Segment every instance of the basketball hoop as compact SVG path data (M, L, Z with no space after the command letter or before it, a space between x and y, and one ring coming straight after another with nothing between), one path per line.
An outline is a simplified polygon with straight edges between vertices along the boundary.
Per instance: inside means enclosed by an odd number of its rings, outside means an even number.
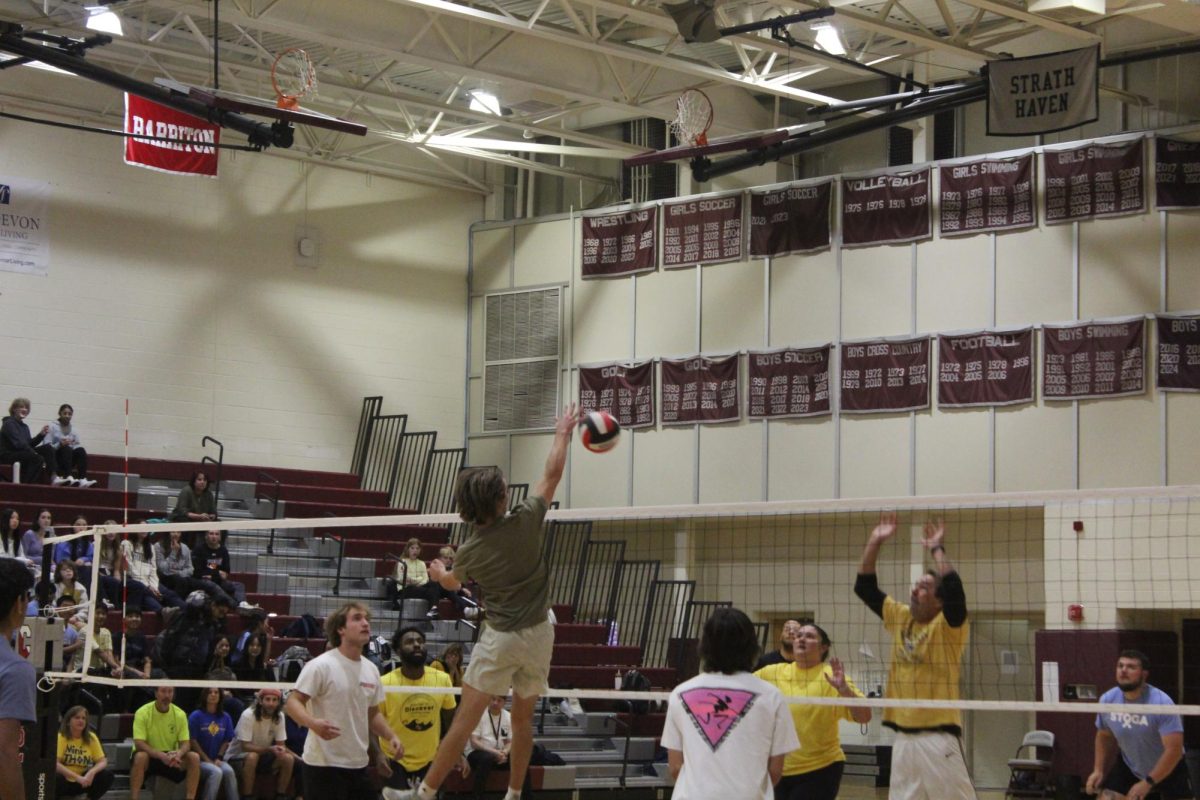
M689 89L678 97L676 108L676 116L669 126L677 139L688 144L703 146L707 144L707 132L713 122L713 107L711 101L703 91L696 89Z
M277 96L277 107L284 109L297 109L300 100L316 93L317 86L316 69L305 50L298 48L288 48L277 56L271 67L271 84Z

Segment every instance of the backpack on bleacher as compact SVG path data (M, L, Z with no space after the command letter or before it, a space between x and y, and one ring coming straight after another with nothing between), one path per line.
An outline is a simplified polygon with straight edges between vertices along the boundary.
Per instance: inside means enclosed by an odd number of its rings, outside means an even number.
M283 629L281 636L287 638L300 638L304 639L315 638L322 638L323 634L320 623L312 614L303 614Z
M280 682L293 682L298 679L300 673L306 663L311 660L312 656L307 647L295 645L286 649L277 662L277 677Z
M630 669L624 674L621 684L621 691L644 692L651 691L653 687L648 677L637 669ZM651 709L651 701L645 700L617 700L616 704L618 711L629 712L639 715L648 714Z

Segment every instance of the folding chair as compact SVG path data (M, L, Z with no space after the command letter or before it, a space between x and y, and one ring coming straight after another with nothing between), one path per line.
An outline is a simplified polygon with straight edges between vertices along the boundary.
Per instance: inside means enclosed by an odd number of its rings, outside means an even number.
M1053 768L1053 761L1055 737L1052 732L1037 730L1026 733L1013 758L1007 762L1011 772L1005 798L1049 798L1055 795L1055 782ZM1032 747L1032 757L1023 758L1022 753Z

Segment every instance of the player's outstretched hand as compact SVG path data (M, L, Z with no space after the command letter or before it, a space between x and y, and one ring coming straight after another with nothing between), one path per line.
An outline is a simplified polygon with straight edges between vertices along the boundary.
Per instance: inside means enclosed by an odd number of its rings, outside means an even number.
M942 546L943 540L945 533L945 526L942 518L936 518L924 525L924 535L922 543L926 549L931 550L936 547Z
M576 403L572 402L565 407L561 415L557 418L555 429L556 434L564 434L568 435L572 433L579 419L580 413Z
M829 663L831 672L825 674L826 681L840 694L846 690L847 684L844 671L844 667L840 659L835 657L830 659Z
M894 511L881 512L880 519L878 523L873 530L871 535L874 540L878 542L883 542L890 538L896 533L897 527L897 513Z

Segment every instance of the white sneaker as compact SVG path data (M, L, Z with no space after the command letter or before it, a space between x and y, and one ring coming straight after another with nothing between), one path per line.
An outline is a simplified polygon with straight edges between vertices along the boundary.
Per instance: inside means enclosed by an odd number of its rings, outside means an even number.
M469 606L464 611L464 618L468 620L477 620L480 614L480 610L478 606Z
M72 483L72 479L68 477L54 476L52 480L52 485L59 486L64 484L68 484Z
M389 787L383 787L382 794L384 800L417 800L418 796L416 790L412 789L402 790Z
M260 608L258 605L250 603L247 601L241 601L237 607L241 610L252 610Z
M74 484L80 488L90 488L96 485L96 480L92 479L77 479Z

